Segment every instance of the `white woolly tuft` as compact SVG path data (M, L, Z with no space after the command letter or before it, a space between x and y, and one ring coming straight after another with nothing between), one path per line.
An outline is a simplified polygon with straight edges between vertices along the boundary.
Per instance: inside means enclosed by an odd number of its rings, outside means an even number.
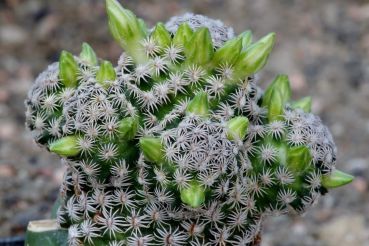
M174 34L182 23L187 23L191 28L195 30L200 27L206 27L209 29L212 39L213 43L215 47L220 47L228 40L234 38L234 32L232 28L226 26L219 20L215 20L202 15L197 15L190 13L186 13L185 15L172 17L165 25L170 32Z

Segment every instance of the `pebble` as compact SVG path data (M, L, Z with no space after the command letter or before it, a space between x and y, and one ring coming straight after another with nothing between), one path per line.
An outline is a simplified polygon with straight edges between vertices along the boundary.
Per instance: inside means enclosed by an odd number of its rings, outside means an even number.
M21 44L25 42L28 36L26 32L21 28L19 26L7 25L3 25L1 26L0 27L0 43L2 43L4 45L17 45Z

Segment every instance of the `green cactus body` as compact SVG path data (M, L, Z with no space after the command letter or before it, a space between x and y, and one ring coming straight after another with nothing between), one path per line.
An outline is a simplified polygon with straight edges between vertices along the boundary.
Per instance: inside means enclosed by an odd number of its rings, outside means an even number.
M350 182L353 177L345 175L330 178L336 162L336 148L330 133L317 116L309 113L311 99L295 102L290 101L291 93L287 76L279 75L264 93L256 84L254 76L265 64L274 43L274 34L270 34L252 44L249 30L235 38L231 28L203 16L189 14L173 18L165 24L159 24L149 33L140 20L114 0L107 0L110 30L125 50L115 68L107 61L98 62L93 49L85 43L79 58L64 52L59 62L51 65L36 80L26 100L28 126L37 142L61 156L64 164L68 166L60 192L61 205L57 213L60 226L69 230L69 245L194 245L252 245L260 230L263 216L270 214L279 214L294 210L302 213L330 188ZM324 188L322 180L328 185Z

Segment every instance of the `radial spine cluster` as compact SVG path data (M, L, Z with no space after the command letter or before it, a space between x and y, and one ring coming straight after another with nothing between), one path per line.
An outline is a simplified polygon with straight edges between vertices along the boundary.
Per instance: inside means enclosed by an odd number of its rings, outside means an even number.
M165 24L159 23L150 30L131 12L121 7L116 0L106 0L106 6L112 35L125 50L114 67L110 62L98 59L90 46L84 42L79 57L63 51L58 62L52 64L38 76L26 99L26 123L37 143L60 156L67 169L60 190L60 205L56 218L62 228L68 228L68 245L164 245L168 246L191 245L254 245L258 238L264 217L294 211L302 213L331 188L343 185L351 181L352 177L335 169L336 147L329 131L316 116L311 113L311 97L292 102L288 76L278 75L265 91L257 86L254 75L263 68L274 45L275 34L271 33L253 43L250 30L235 36L232 29L219 22L200 15L188 14L173 18Z

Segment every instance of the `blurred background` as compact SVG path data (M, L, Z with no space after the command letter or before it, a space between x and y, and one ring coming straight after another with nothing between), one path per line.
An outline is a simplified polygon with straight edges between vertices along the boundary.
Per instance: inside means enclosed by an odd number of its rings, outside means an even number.
M268 219L265 224L262 246L292 245L331 246L369 246L369 41L369 1L351 0L322 1L318 0L257 0L193 0L189 1L165 0L121 0L122 4L152 25L158 21L166 21L170 16L190 12L207 15L223 21L234 28L237 34L249 28L253 31L255 39L273 31L277 33L277 42L268 64L260 75L260 84L264 87L279 73L289 73L295 97L313 95L313 109L331 129L338 147L338 168L355 175L356 179L352 184L333 191L320 200L319 204L302 217L292 215ZM77 54L83 41L89 42L101 58L117 61L121 51L108 32L103 0L0 0L0 237L22 235L29 220L47 218L58 191L64 170L56 157L37 147L24 127L24 99L35 77L50 63L57 60L62 48Z

